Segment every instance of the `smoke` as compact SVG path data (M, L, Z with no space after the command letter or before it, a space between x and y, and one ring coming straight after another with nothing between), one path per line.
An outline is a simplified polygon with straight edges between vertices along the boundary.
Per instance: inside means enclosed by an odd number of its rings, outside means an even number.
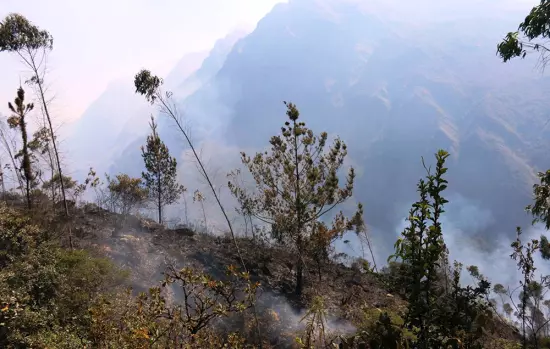
M511 244L515 239L515 227L510 227L509 232L495 231L488 234L487 231L498 218L490 209L482 207L477 203L457 193L452 193L447 196L449 202L445 208L442 220L443 233L446 245L449 250L449 259L451 263L456 260L464 265L463 276L463 284L472 284L476 281L465 271L466 267L473 265L477 266L479 270L493 285L499 283L512 288L517 286L522 277L516 262L510 256L513 252ZM382 230L375 227L369 227L369 235L376 261L379 268L385 266L388 257L393 253L393 244L409 223L405 220L410 205L402 205L403 220L397 224L392 234L387 234ZM370 254L365 255L361 247L361 241L354 233L350 232L341 240L337 241L334 245L337 251L345 253L353 257L361 257L371 261ZM520 239L525 243L533 239L540 239L541 235L547 233L543 226L537 225L524 228ZM536 269L535 280L541 276L550 274L550 263L541 258L539 253L534 256Z
M169 220L180 223L198 222L199 225L205 225L204 218L206 216L206 225L209 232L216 234L224 233L228 231L227 223L206 178L202 175L202 171L194 155L190 149L185 149L178 158L179 164L178 172L179 182L188 189L178 204L170 206L166 210ZM229 190L228 185L228 173L235 169L242 168L240 156L241 148L227 145L215 138L195 144L199 156L213 185L221 204L224 208L234 229L237 233L243 230L244 223L243 218L236 212L237 202ZM194 200L194 193L198 190L204 197L203 203ZM243 177L247 184L246 178L247 174L243 170ZM256 150L250 149L247 153L254 154Z
M515 227L510 227L509 232L495 231L488 234L484 231L499 217L490 210L482 207L476 203L458 194L449 195L449 201L442 221L445 241L450 251L449 258L463 263L464 267L472 265L478 266L481 273L485 275L492 284L500 283L512 287L517 286L522 276L517 266L517 262L510 257L513 251L511 245L515 238ZM524 227L521 239L524 243L533 239L539 239L541 235L545 233L543 228L539 226ZM535 264L537 268L536 277L550 273L549 265L537 254L535 258ZM463 280L467 283L468 277Z
M457 193L450 193L442 220L445 241L450 252L450 260L460 261L464 266L475 265L493 284L498 283L505 285L517 285L521 276L514 261L510 257L512 250L510 245L515 237L515 227L511 227L507 232L502 231L486 232L498 219L498 214L474 201ZM186 223L201 227L205 225L204 217L206 217L206 228L210 233L221 234L228 232L227 224L206 180L201 174L191 150L187 148L179 155L179 181L188 189L179 203L166 208L166 221L171 224ZM237 203L227 187L228 172L235 169L242 169L243 182L250 189L252 184L247 170L243 168L240 157L241 147L227 145L220 137L211 137L195 145L204 164L220 200L233 226L234 231L239 235L244 234L244 219L236 211ZM396 224L392 232L370 225L367 232L376 263L379 269L384 266L389 255L393 253L393 244L408 223L405 219L412 202L396 205L402 213L402 220ZM360 257L372 261L371 255L365 242L353 232L349 232L333 244L337 253L344 253L352 257ZM526 227L522 237L524 241L540 237L544 232L543 227ZM550 272L546 262L537 257L537 273L544 274ZM356 208L356 200L352 199L343 207L344 213L349 214ZM192 199L195 190L199 190L205 197L204 205ZM243 149L247 154L252 155L262 149ZM465 275L464 282L474 281Z
M500 283L511 288L518 286L521 275L514 261L510 257L515 227L510 227L509 233L498 231L486 235L486 231L498 218L498 214L474 201L457 193L451 193L446 197L450 200L442 220L445 241L450 252L450 261L457 260L465 266L476 265L492 284ZM187 218L183 201L166 209L169 220L180 223L189 222L203 224L203 216L207 218L208 231L215 234L227 233L227 224L204 177L200 174L194 156L188 148L179 155L179 181L188 188L185 198L187 205ZM231 169L242 168L240 157L241 148L228 145L214 137L197 144L197 149L221 201L237 234L242 234L244 225L242 218L235 211L237 204L227 187L227 174ZM296 333L304 328L306 322L302 320L307 313L306 309L296 309L282 296L270 291L263 291L258 300L261 312L272 312L272 318L282 326L281 333ZM375 260L379 269L385 265L387 258L393 251L393 243L407 224L405 218L411 203L399 205L404 218L389 233L377 227L368 227L368 232ZM343 252L353 257L361 257L371 261L370 252L362 240L354 232L348 232L342 239L335 242L334 246L337 252ZM164 264L159 255L155 256L160 251L151 251L147 246L138 244L139 240L126 238L139 246L129 255L136 255L135 251L139 250L140 260L149 262L156 270ZM355 329L351 323L339 321L336 317L328 317L326 327L328 331L343 334L352 333ZM544 231L540 226L526 228L522 237L524 241L539 237ZM550 272L546 262L536 255L537 275L545 275ZM200 190L205 196L204 207L198 202L192 200L194 190ZM346 214L356 207L356 201L352 200L343 208ZM471 284L475 282L465 271L462 280L463 284ZM245 169L242 173L244 182L249 186L250 182ZM252 156L259 149L248 149L244 151Z
M269 336L276 339L287 337L289 341L293 340L296 334L303 334L310 319L307 309L297 309L290 304L284 296L268 291L262 293L258 300L258 309L263 313L267 315L266 318L270 318L271 324L269 324L270 331ZM348 335L356 332L358 330L350 322L331 316L329 311L324 322L325 337L328 339L340 335Z

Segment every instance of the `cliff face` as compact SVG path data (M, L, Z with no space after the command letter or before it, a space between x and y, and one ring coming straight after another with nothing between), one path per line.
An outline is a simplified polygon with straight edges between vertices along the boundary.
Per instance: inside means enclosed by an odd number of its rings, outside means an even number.
M428 159L440 147L453 153L449 163L450 195L464 198L459 205L490 211L491 219L464 234L490 236L494 234L511 236L516 225L529 223L523 208L529 201L535 171L549 166L544 152L550 145L547 125L549 104L544 97L550 87L549 81L533 71L533 60L503 65L495 54L496 44L522 14L513 2L506 2L496 9L490 1L468 1L452 10L432 6L425 14L391 2L379 3L337 0L331 1L296 0L277 6L261 21L253 32L237 43L216 75L182 103L188 118L201 125L204 137L215 135L240 149L266 146L270 136L277 133L284 120L283 99L297 103L305 122L313 129L339 135L348 143L353 161L360 173L356 187L357 199L365 203L368 223L383 231L392 243L396 227L406 214L407 204L414 199L415 183L422 174L421 155ZM469 7L476 6L476 17L466 16ZM446 214L453 220L453 209Z

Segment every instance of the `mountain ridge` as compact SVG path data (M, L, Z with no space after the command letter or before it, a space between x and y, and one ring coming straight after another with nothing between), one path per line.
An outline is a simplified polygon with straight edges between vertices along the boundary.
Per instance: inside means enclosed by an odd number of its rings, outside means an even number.
M255 30L236 41L202 85L187 97L176 100L186 120L190 121L198 147L204 141L214 139L221 148L236 149L234 166L238 166L238 149L258 150L266 146L269 137L279 130L284 111L282 100L295 102L309 127L316 131L327 131L332 135L337 134L349 144L351 160L362 174L356 186L356 199L365 203L367 220L376 230L384 232L381 244L391 243L404 213L398 210L413 199L416 179L422 176L421 156L427 157L441 147L453 153L449 164L450 190L499 218L472 232L486 239L502 235L511 236L515 226L529 222L527 215L519 210L529 202L535 171L548 166L543 149L549 145L545 118L549 106L542 97L550 86L548 78L537 77L526 62L499 64L495 49L502 33L514 22L518 12L505 9L479 13L475 20L463 21L461 11L447 14L448 22L430 17L414 24L395 15L386 16L373 6L357 1L331 0L322 1L294 0L286 4L279 4L259 22ZM160 117L161 133L173 154L181 159L187 148L180 138L173 137L171 121ZM141 166L136 139L120 158L134 158L132 165L120 166L115 171L136 171ZM211 162L228 163L223 151L212 154ZM482 19L492 17L500 19L497 23L487 27ZM484 1L486 9L491 9L491 1ZM444 8L435 8L432 13L443 12Z
M511 236L515 225L528 222L528 217L516 208L527 205L536 169L545 167L545 161L537 151L529 152L530 140L540 129L540 120L523 116L522 107L505 102L507 95L520 96L541 115L548 106L535 91L550 86L547 78L535 79L527 64L501 65L494 53L502 29L509 27L507 11L495 13L504 19L487 31L479 21L441 23L435 20L417 26L385 20L375 11L356 11L347 1L322 1L332 6L313 13L309 7L320 2L297 0L278 6L258 23L256 30L239 42L228 56L224 65L210 82L188 99L207 94L211 86L230 84L216 98L199 105L188 104L191 119L194 109L200 108L203 115L214 114L218 104L231 111L219 127L227 143L238 148L261 148L282 123L283 100L295 101L309 127L339 135L347 141L354 161L365 167L367 175L357 186L358 199L366 203L389 194L391 199L368 204L367 219L385 230L393 230L403 213L393 214L396 202L406 202L414 196L414 181L421 175L420 156L427 156L438 148L450 150L453 155L450 171L455 190L505 216L502 220L477 232L486 237L503 233L506 226ZM492 173L490 180L474 174L476 167L478 173ZM438 33L446 33L445 40L438 38ZM489 17L489 13L480 13L480 18ZM415 36L420 29L425 35ZM537 136L543 141L546 133Z

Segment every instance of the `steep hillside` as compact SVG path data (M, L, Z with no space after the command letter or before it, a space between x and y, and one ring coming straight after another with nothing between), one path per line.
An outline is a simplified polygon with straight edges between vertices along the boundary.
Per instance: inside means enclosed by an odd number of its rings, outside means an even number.
M348 142L354 164L359 167L360 178L356 187L357 199L366 204L367 221L383 235L374 238L392 242L402 217L403 208L413 199L415 182L420 174L419 156L429 156L438 148L448 149L453 155L449 171L454 193L465 198L467 205L489 211L493 218L465 233L469 236L512 235L515 226L529 222L521 208L528 203L535 170L549 167L544 153L550 144L547 124L549 105L544 96L550 87L550 82L533 71L529 63L502 65L495 55L496 43L522 12L514 2L504 2L497 9L491 1L467 1L453 9L434 7L430 16L415 13L416 22L405 18L406 10L389 11L399 5L392 1L379 9L375 5L364 1L326 0L296 0L276 6L258 25L255 31L237 43L215 77L183 102L187 118L200 124L205 131L198 136L222 138L237 149L265 147L270 136L276 133L284 120L282 100L290 100L298 105L305 121L315 130L338 134ZM479 6L476 17L465 17L469 6ZM497 20L487 27L488 20Z

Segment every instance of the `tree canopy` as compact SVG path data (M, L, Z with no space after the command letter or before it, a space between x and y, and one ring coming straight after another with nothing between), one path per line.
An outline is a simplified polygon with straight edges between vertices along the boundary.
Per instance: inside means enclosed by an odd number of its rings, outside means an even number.
M548 55L550 48L545 41L550 37L550 0L541 0L540 4L532 8L530 12L519 25L517 30L506 34L505 38L497 46L497 52L504 62L506 62L514 58L519 57L524 58L529 52L536 52L540 53L541 64L544 68L548 61Z

